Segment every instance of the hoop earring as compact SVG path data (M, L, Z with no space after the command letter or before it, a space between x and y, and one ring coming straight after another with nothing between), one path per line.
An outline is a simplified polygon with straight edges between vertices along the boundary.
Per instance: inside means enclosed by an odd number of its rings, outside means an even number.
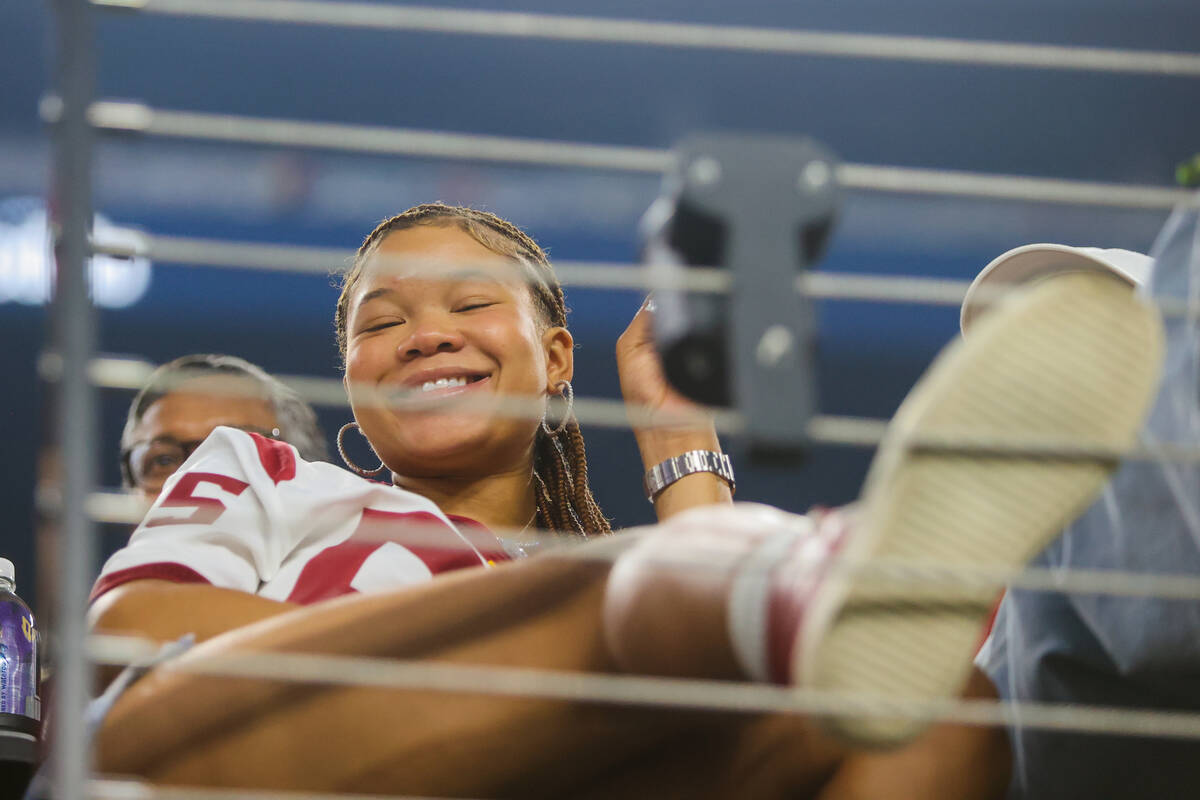
M357 422L351 421L340 428L336 438L336 443L339 454L348 468L360 476L366 478L376 475L383 471L386 465L381 461L380 466L372 470L367 470L360 467L350 459L345 450L343 441L346 431L351 428L358 429L361 436L361 429Z
M572 384L567 380L561 380L555 385L561 396L566 396L566 409L558 426L552 429L548 425L544 416L541 424L541 428L546 435L553 437L566 430L572 414L574 398Z

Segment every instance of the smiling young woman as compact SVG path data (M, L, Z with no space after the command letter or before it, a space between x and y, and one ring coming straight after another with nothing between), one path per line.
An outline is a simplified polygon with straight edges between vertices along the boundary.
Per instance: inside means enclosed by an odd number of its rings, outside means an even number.
M122 608L149 580L210 584L277 601L307 603L351 593L412 584L450 570L505 561L522 547L498 540L491 531L538 529L585 538L611 531L590 490L583 436L570 413L553 427L544 419L550 398L569 391L575 362L562 291L543 250L515 226L483 211L433 204L416 207L383 222L366 238L344 280L334 320L355 422L382 463L391 483L363 481L329 465L306 462L281 443L221 428L188 461L190 468L171 482L128 546L109 559L94 592L96 598L121 588L96 608ZM645 407L693 411L694 425L663 433L651 426L636 433L648 467L690 450L719 450L711 422L667 387L649 339L648 311L641 310L618 345L618 359L626 400ZM692 506L731 501L729 478L702 469L679 479L654 497L661 519ZM196 605L176 619L151 604L141 622L163 635L184 629L202 635L227 630L243 605L254 616L263 605L230 595L231 620ZM502 405L524 400L543 414L512 415ZM433 527L420 532L407 531L405 520Z
M570 421L562 434L546 434L537 418L523 418L488 407L487 399L524 398L544 402L573 377L573 341L561 312L561 291L552 296L532 265L495 251L452 217L435 216L426 210L389 220L379 227L385 232L369 239L343 290L338 329L344 343L345 377L357 423L393 476L394 483L435 500L444 511L477 520L492 528L520 528L539 512L538 526L586 535L610 531L587 485L586 459L577 423ZM385 397L389 404L370 403L372 397Z
M433 389L450 400L457 393L538 399L560 396L574 375L573 345L563 293L544 250L518 227L487 212L440 204L422 204L383 221L366 238L344 280L334 319L349 385L416 388L415 382L466 377L465 387ZM466 501L466 516L520 528L533 514L538 528L587 536L611 531L589 487L585 443L577 422L569 417L556 429L510 415L388 411L366 401L355 406L355 417L397 483L456 506ZM617 345L622 392L627 402L678 416L693 407L666 384L653 348L648 313L639 313ZM647 468L690 450L721 451L712 423L697 414L695 425L662 430L651 427L634 431ZM694 505L730 501L728 482L712 472L698 472L672 485L654 499L660 520ZM483 477L483 482L465 486L460 478ZM497 499L502 497L500 518L495 520Z

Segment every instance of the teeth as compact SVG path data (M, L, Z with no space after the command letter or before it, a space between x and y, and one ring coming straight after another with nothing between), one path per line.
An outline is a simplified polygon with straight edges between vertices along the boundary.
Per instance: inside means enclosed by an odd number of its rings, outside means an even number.
M421 392L426 392L451 387L465 386L468 382L466 377L457 377L455 378L443 378L432 381L425 382L421 387Z

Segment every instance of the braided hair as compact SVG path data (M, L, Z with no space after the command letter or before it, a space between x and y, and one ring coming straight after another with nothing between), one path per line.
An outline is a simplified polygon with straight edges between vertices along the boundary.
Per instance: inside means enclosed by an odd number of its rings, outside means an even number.
M563 292L546 254L535 241L515 225L488 212L462 207L433 203L415 206L378 224L361 245L350 268L343 277L335 315L337 341L343 360L346 355L350 295L363 273L367 261L389 233L419 226L455 226L497 254L511 258L525 268L531 293L543 322L548 326L567 327L567 312ZM539 426L534 451L534 468L537 527L547 530L573 533L584 537L611 532L610 524L601 511L589 487L585 444L577 421L570 419L560 433L549 435Z

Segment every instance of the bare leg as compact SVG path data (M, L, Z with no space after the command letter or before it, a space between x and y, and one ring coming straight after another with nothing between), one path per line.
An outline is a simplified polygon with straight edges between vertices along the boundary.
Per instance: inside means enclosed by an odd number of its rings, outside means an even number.
M673 776L670 786L711 785L717 773L749 772L763 785L814 784L831 771L839 750L798 718L764 721L753 717L637 709L551 701L212 678L160 670L124 696L103 729L98 746L101 771L136 774L170 783L475 795L535 795L606 786L606 778L650 780L652 775ZM286 614L211 640L196 651L265 650L347 654L392 658L430 658L458 662L604 672L615 668L604 641L601 618L608 564L571 559L539 558L487 572L466 573L394 594L354 597ZM729 757L731 747L744 741L739 759Z
M894 800L924 800L928 798L1001 798L1006 792L1011 769L1011 756L1005 730L961 725L942 724L933 726L917 739L902 748L881 751L859 750L848 755L818 795L819 800L872 800L885 797ZM968 698L997 699L995 689L983 673L975 671L970 678L965 694Z
M1002 790L1007 767L1003 734L974 728L936 727L908 748L883 754L851 754L803 716L688 712L476 695L334 687L214 678L160 670L121 698L98 743L101 771L139 775L165 783L462 796L628 796L652 789L656 797L808 797L828 786L829 798L864 796L861 787L889 786L892 796L989 797ZM286 614L222 636L202 646L205 652L253 650L331 653L599 672L615 669L604 639L621 636L601 623L620 604L604 601L610 573L607 562L541 557L495 570L465 573L391 595L359 596ZM640 596L648 617L627 619L636 627L655 620L666 603L677 620L692 619L668 645L686 674L721 673L734 662L725 644L720 586L757 537L726 537L719 556L708 536L666 529L621 562L619 581ZM662 550L704 556L706 568L658 559ZM652 579L637 587L639 571L653 564Z

